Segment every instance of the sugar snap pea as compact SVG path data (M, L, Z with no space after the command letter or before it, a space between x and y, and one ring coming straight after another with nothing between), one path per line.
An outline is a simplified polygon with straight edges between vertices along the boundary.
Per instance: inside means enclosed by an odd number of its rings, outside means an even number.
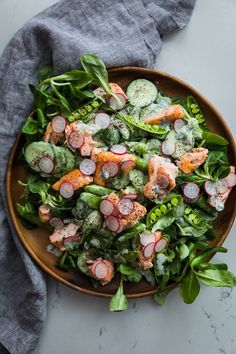
M180 195L176 195L176 196L170 199L169 198L160 205L156 206L150 210L150 211L147 215L146 222L148 227L152 226L159 218L165 215L172 210L182 201L182 197Z
M203 114L199 106L197 101L196 100L193 96L188 96L187 100L187 104L189 112L190 112L190 116L196 118L198 121L200 127L205 129L206 131L207 127L206 122Z
M88 185L84 187L85 192L91 193L101 197L104 196L108 195L113 192L115 191L109 188L104 187L94 184L90 184L92 185Z
M125 121L129 124L134 126L149 133L153 134L158 135L160 139L164 139L168 131L169 130L165 128L158 125L153 125L147 124L143 121L136 121L132 116L124 115L123 117Z
M102 103L95 100L92 100L94 101L89 102L72 112L68 119L69 122L73 122L80 119L82 120L89 114L97 111L97 110L101 104Z

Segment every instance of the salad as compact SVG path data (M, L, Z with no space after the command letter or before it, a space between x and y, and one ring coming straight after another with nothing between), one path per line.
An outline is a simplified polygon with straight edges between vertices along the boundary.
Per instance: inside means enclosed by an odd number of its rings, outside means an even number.
M103 286L111 282L116 274L120 275L120 285L110 304L110 311L126 310L128 306L122 286L126 281L137 283L144 279L158 290L153 298L161 305L174 285L179 286L180 294L185 303L192 303L198 294L202 283L212 286L236 286L236 277L227 270L227 265L209 263L209 257L217 252L227 252L224 247L210 247L210 243L215 237L213 222L222 210L229 195L236 182L235 167L229 165L227 154L228 141L222 137L209 131L204 115L195 98L191 96L186 98L168 97L152 82L144 78L136 78L125 88L108 81L108 73L102 60L95 55L87 54L81 57L82 70L75 70L55 76L48 65L39 71L39 82L37 86L29 85L34 98L33 113L27 118L21 130L25 137L25 143L20 158L27 170L27 181L18 181L24 188L24 192L17 206L17 211L25 227L32 228L39 226L47 228L50 234L47 250L56 256L56 265L66 271L75 270L89 277L94 287Z

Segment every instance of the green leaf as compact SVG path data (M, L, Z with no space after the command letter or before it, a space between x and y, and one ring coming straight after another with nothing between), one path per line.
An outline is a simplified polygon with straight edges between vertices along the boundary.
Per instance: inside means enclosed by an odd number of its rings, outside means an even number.
M39 82L40 82L50 77L51 75L52 77L53 69L52 65L48 64L43 66L39 69L38 74L38 78Z
M120 285L116 293L112 298L110 302L109 309L111 312L120 311L124 311L128 309L128 301L123 292L123 280L121 280Z
M191 261L190 265L192 269L193 269L199 265L200 264L205 262L209 256L217 252L226 253L227 251L227 249L223 247L219 246L217 247L213 247L209 249L204 250L204 251L199 254Z
M157 304L162 305L165 303L167 295L168 295L169 291L170 290L165 290L167 291L158 292L153 296L154 300Z
M142 276L141 272L127 265L121 264L120 264L118 268L118 270L121 274L125 275L130 282L138 283L142 278Z
M105 91L112 95L113 95L112 91L110 89L108 79L108 75L106 67L102 60L98 56L90 54L85 54L80 57L81 63L85 71L90 74L93 78L95 83L96 83L102 86Z
M26 120L21 129L22 134L23 133L32 135L37 133L38 131L38 122L35 120L34 120L32 116L29 116Z
M182 244L179 249L179 251L180 261L181 261L188 257L190 252L189 253L189 248L185 245L187 244Z
M185 303L187 304L191 304L195 300L199 293L200 289L200 285L196 275L191 271L182 279L180 286L180 290L179 288L180 295Z
M205 142L206 145L217 145L224 146L229 144L229 143L226 139L219 135L214 133L209 132L205 132L204 134Z
M200 280L205 284L210 286L219 287L231 287L236 286L236 276L232 273L227 270L215 269L207 269L200 271L196 272L195 270L195 273Z
M201 263L201 265L200 263L198 267L200 270L211 269L227 270L228 270L228 268L227 264L222 264L224 263L220 264L206 263Z

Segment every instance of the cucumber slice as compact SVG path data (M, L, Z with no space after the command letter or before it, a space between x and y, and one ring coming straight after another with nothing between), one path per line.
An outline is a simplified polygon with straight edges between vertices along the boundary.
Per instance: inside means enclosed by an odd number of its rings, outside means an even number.
M75 156L69 149L62 147L61 148L66 160L66 165L62 167L63 170L70 171L74 169L75 168L76 160Z
M68 165L67 164L67 159L65 154L61 147L55 146L56 145L52 145L52 148L54 152L55 156L55 164L54 173L56 174L60 173L63 168L64 170L64 166Z
M38 142L33 142L26 146L24 150L24 152L25 160L34 171L40 172L40 170L38 166L38 163L39 159L46 156L51 158L53 162L55 159L55 154L51 144L46 142L40 141Z
M137 79L133 81L129 84L129 85L126 93L129 100L132 105L136 107L143 107L148 105L154 102L157 96L157 89L155 85L150 81L145 79Z

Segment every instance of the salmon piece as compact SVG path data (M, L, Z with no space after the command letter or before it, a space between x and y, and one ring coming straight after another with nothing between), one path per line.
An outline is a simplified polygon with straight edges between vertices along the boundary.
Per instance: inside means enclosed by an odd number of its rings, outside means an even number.
M117 205L119 202L120 198L113 192L106 198L111 201L115 207L115 209L112 215L117 216L119 216L119 219L122 224L124 229L126 229L133 226L139 222L139 220L143 218L147 212L146 208L139 203L134 201L133 203L134 207L132 212L128 215L125 216L120 214Z
M57 182L52 185L52 188L57 191L58 191L62 182L69 182L73 185L74 189L75 190L76 190L85 186L93 182L93 177L89 176L86 176L81 173L79 169L75 169L60 178Z
M141 269L145 270L149 269L153 267L153 260L155 255L155 251L152 256L148 257L145 257L144 254L144 250L143 252L144 247L140 244L140 246L138 250L139 254L138 255L139 260L138 263ZM155 242L157 242L161 237L162 236L161 231L156 231L155 234Z
M106 285L107 284L111 281L114 276L114 267L113 263L110 260L99 258L93 261L88 261L87 263L89 264L88 268L90 276L94 278L95 279L97 279L92 270L93 270L94 266L96 263L100 263L101 261L106 264L108 271L105 277L101 279L98 279L100 281L102 285Z
M184 118L184 113L181 105L177 104L176 104L174 105L173 105L166 107L158 113L149 117L147 117L144 119L145 123L151 124L160 124L164 122L173 121L175 120Z
M222 209L223 208L226 201L227 200L230 193L233 188L234 187L228 187L227 191L224 193L220 193L215 196L208 198L208 202L212 207L216 208L217 200L218 198L218 202L222 205ZM234 166L230 166L230 173L235 173L235 168ZM227 180L227 177L226 178Z
M208 150L205 148L199 147L201 148L195 148L190 152L188 152L183 155L178 159L180 160L176 160L176 163L180 170L186 174L188 174L194 172L198 167L204 163L208 155Z
M107 104L109 101L111 97L111 95L105 91L102 87L99 87L93 91L95 94L96 95L104 98ZM125 93L122 88L118 85L114 83L109 83L109 86L111 90L114 94L122 94L126 99L127 97Z
M109 151L101 151L103 152L99 152L96 156L96 169L94 178L94 182L99 185L101 186L105 186L106 185L106 181L103 177L101 171L102 167L105 162L112 161L118 164L119 166L123 162L129 160L136 162L136 157L132 155L127 154L121 155L117 155ZM125 172L128 173L136 166L132 166L129 171Z
M50 208L50 206L46 204L42 204L38 209L38 214L41 222L44 223L48 223L52 216L51 206Z
M48 142L54 145L58 145L57 144L62 142L64 137L64 133L56 133L53 131L51 121L47 126L45 133L43 137L43 140L46 142Z
M53 233L49 236L51 243L58 247L59 249L63 251L65 250L64 241L67 238L76 236L78 230L81 225L82 224L75 221L73 222L72 222L60 229L55 229Z
M170 162L164 158L157 155L150 160L148 165L149 181L144 187L144 195L151 200L157 198L161 200L165 199L167 193L174 188L176 184L175 179L178 174L178 169L175 164ZM169 182L168 186L165 188L159 188L157 181L159 175L166 177Z

